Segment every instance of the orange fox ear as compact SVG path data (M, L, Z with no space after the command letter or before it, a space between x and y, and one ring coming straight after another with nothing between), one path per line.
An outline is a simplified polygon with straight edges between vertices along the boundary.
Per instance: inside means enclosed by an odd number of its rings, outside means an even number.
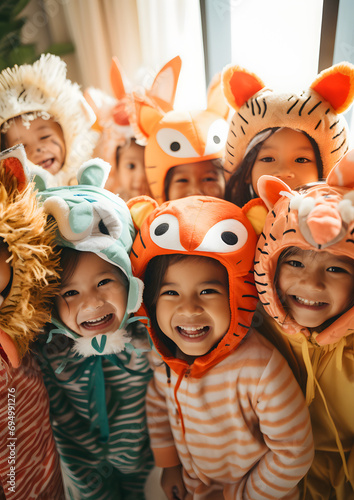
M317 77L310 87L318 93L327 101L328 101L337 113L342 113L351 105L354 99L354 65L344 62L335 65L321 72Z
M120 100L124 98L126 94L122 75L124 74L117 57L113 56L112 58L110 72L110 80L112 89L117 100Z
M269 210L272 209L275 204L284 194L289 193L290 197L294 197L290 188L286 183L279 179L275 177L267 175L262 175L259 179L257 183L257 189L260 197L263 201Z
M239 66L229 65L224 68L222 75L222 82L224 95L231 107L237 110L250 98L265 86L262 80L254 74Z
M229 108L222 90L221 79L221 73L217 73L213 78L208 88L207 97L207 110L219 115L225 119L228 117L230 108Z
M171 60L158 72L150 89L146 91L147 95L165 112L172 110L173 108L177 85L182 64L180 56L177 56Z
M339 186L343 187L354 188L354 150L351 150L336 164L330 172L327 178L327 184L331 186Z
M138 231L141 227L144 221L153 210L155 210L158 206L157 202L152 198L145 195L132 198L127 202L128 209L129 208L134 225L135 229Z
M14 341L7 333L0 329L0 345L5 353L10 363L13 368L19 368L21 361L17 346Z

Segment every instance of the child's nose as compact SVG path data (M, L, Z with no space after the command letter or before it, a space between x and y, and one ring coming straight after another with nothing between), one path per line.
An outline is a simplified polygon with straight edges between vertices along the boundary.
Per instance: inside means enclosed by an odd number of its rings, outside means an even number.
M83 309L88 310L93 310L97 309L103 305L104 301L101 296L97 293L90 293L83 297L82 304Z
M305 286L314 290L318 290L320 291L325 289L326 287L323 273L319 271L315 271L317 272L311 272L305 274L307 275L303 277L302 281L304 282L304 286Z
M179 308L179 312L187 316L191 316L193 315L200 314L203 310L202 306L201 306L199 301L197 298L185 297L180 304Z

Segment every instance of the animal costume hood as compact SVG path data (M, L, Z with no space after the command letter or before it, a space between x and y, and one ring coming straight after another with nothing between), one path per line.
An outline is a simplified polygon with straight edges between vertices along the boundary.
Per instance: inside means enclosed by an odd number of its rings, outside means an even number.
M276 323L272 328L273 340L279 348L286 346L290 347L290 356L296 360L296 366L299 371L300 382L304 387L307 402L310 406L311 417L314 423L314 436L316 450L340 453L345 476L352 484L354 465L350 458L346 461L345 452L349 453L353 445L354 426L352 417L354 409L352 396L352 384L354 341L353 329L354 319L354 306L350 308L322 330L310 329L296 323L284 309L275 289L274 280L278 259L282 251L291 246L347 257L353 260L354 206L354 152L350 151L331 171L325 183L321 183L295 193L282 181L270 176L262 176L258 182L258 192L270 210L262 233L259 240L255 258L255 281L261 302L265 310ZM280 327L277 333L277 323Z
M136 135L142 144L146 144L145 153L145 162L146 174L151 192L155 200L160 204L165 201L164 188L164 183L167 173L172 167L185 164L223 158L226 139L229 126L226 120L230 111L221 92L220 74L215 76L208 89L207 104L207 110L185 111L172 110L167 112L133 92L135 113L132 123L136 131Z
M349 143L347 123L341 113L348 109L354 100L354 66L346 62L342 62L323 71L319 74L309 88L299 94L293 92L277 93L266 87L258 76L238 66L231 65L224 68L222 76L223 88L226 99L235 112L232 118L226 145L226 155L225 166L226 170L233 171L237 170L245 154L250 141L260 132L268 128L283 127L306 132L317 143L323 165L323 176L326 177L331 169L342 157L347 152Z
M46 215L43 209L39 207L33 188L33 184L29 184L29 173L26 166L26 158L24 147L20 145L0 153L0 237L6 245L11 256L9 260L12 268L12 281L10 290L0 306L0 357L15 368L19 366L22 357L28 349L30 343L50 318L50 306L57 289L57 280L58 258L53 251L54 239L54 229L46 226Z
M142 279L149 261L156 256L163 255L180 254L211 257L221 263L227 269L229 284L229 298L231 317L228 331L212 351L195 359L194 363L190 366L185 361L172 357L170 352L152 329L150 335L157 350L169 367L179 375L189 369L191 377L201 377L205 372L223 359L238 346L249 330L258 299L253 279L253 259L257 236L247 215L260 200L254 200L241 209L233 204L220 199L204 196L191 196L182 199L166 202L152 212L143 223L132 247L131 260L134 274ZM139 205L138 198L130 203L131 210L134 215L134 204Z
M129 255L135 232L129 210L123 200L103 188L108 176L110 165L102 160L94 159L83 164L78 171L77 177L78 185L72 186L46 189L46 172L36 167L34 179L39 191L38 195L43 206L44 211L54 217L58 226L56 242L59 247L68 247L81 251L92 252L108 262L118 267L125 275L129 284L127 306L125 314L118 331L107 335L98 335L88 338L81 337L66 327L57 319L51 319L57 327L51 333L63 333L75 340L75 349L81 356L104 355L122 351L126 348L130 340L126 333L125 328L129 322L129 314L135 312L141 306L143 283L132 275L131 266Z
M23 124L29 127L32 119L39 118L48 119L53 118L61 126L64 137L66 152L66 156L64 164L58 173L51 177L51 185L65 185L70 183L76 176L77 171L80 165L91 157L97 134L89 129L95 120L94 113L85 100L79 86L66 78L66 64L57 56L50 54L42 54L40 58L31 65L25 64L3 70L0 76L0 124L2 133L6 133L11 123L12 118L23 115Z

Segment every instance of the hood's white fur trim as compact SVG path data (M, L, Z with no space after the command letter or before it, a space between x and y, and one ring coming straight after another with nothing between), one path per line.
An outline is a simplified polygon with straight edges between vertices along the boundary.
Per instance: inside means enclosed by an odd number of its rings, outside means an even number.
M57 56L50 54L42 54L39 60L31 64L24 64L3 70L0 75L0 126L12 118L26 113L41 112L48 113L53 119L59 123L63 131L66 148L66 156L64 165L59 173L64 183L68 177L76 177L73 174L82 163L91 157L93 149L98 138L98 134L90 130L95 115L84 98L79 86L66 78L66 64Z
M95 355L102 355L115 354L120 352L125 349L125 344L131 342L131 337L125 330L121 329L113 333L110 333L106 335L101 334L90 337L81 337L76 339L73 347L73 351L85 357ZM94 339L99 347L104 343L104 338L106 339L106 343L103 350L98 350L94 347L93 343L95 344Z

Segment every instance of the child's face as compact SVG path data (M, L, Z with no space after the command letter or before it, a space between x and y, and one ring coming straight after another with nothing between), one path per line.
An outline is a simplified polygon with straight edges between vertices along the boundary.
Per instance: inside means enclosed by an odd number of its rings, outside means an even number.
M32 121L28 129L24 126L21 116L14 118L14 122L10 127L6 134L6 139L7 147L11 147L17 144L23 143L28 158L31 162L45 169L54 175L59 172L64 163L66 151L64 138L62 130L59 124L52 119L45 120L40 117Z
M293 319L300 325L311 328L315 328L331 318L345 311L351 302L354 289L354 260L334 255L327 252L316 252L300 249L297 253L286 258L280 265L278 283L279 293Z
M211 196L219 198L224 198L225 190L225 180L221 170L213 164L211 160L206 160L206 161L184 164L173 167L173 171L168 189L168 200L173 200L194 195L202 195Z
M318 180L318 174L315 153L309 139L301 132L286 128L282 128L265 140L258 154L251 173L251 181L254 191L258 196L257 187L257 181L263 175L271 175L277 177L287 183L292 190L304 184Z
M61 287L60 292L56 300L56 304L59 316L64 324L79 335L85 337L91 337L98 334L112 333L118 330L125 313L127 302L127 290L117 268L112 264L89 252L82 252L74 271L67 281Z
M175 263L169 266L163 280L156 307L156 316L157 322L162 332L174 342L182 353L189 356L200 356L206 354L226 333L229 327L231 316L229 306L228 281L226 270L219 262L201 258L196 259L191 257Z
M127 201L129 199L136 196L144 195L145 194L149 196L150 192L145 172L144 153L144 147L137 144L132 140L129 146L121 148L119 151L118 164L116 169L112 168L108 179L105 188L115 193L119 193L121 197Z

